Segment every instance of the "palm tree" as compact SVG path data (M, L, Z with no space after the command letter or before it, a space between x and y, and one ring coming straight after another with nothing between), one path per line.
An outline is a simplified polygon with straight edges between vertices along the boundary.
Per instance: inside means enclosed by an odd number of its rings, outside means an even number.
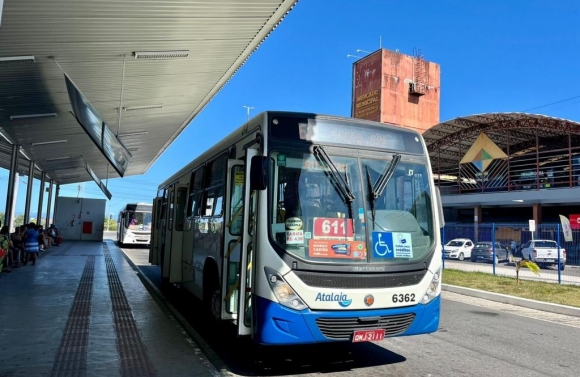
M530 260L524 259L519 260L521 261L516 262L516 282L518 286L519 284L519 273L520 269L524 267L529 269L530 271L539 276L540 274L540 267L534 262Z

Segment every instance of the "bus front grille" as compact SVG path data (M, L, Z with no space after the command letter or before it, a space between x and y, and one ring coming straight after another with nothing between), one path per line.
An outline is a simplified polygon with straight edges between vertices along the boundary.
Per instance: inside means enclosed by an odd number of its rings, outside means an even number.
M358 317L336 318L325 318L323 317L316 319L317 326L325 337L333 339L350 339L355 331L364 330L385 329L385 337L400 334L409 328L415 317L415 313L407 313L407 314L383 316L372 318Z
M295 271L297 277L307 285L313 287L338 289L359 288L381 288L402 287L414 285L418 284L426 274L426 270L415 272L398 273L380 274L351 274L347 275L341 274L326 273L299 271Z

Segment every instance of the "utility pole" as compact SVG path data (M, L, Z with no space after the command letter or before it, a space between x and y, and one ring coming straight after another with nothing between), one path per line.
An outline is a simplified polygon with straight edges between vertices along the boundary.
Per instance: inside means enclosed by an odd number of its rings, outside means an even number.
M249 121L250 117L250 109L254 109L255 108L250 106L244 105L242 106L247 109L247 121Z

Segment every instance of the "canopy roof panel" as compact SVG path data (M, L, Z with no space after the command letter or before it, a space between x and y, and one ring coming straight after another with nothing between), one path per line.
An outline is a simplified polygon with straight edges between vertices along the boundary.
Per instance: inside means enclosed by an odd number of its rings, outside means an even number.
M436 125L423 133L424 138L433 164L440 164L441 168L459 165L460 161L482 132L486 134L499 148L509 156L526 151L532 148L568 148L569 143L575 146L580 142L580 123L570 120L535 114L512 112L514 113L487 113L455 118Z
M232 76L293 7L298 0L176 0L160 1L130 0L109 1L101 0L4 0L0 26L0 132L10 141L21 146L19 170L28 170L27 156L56 183L65 184L92 180L84 167L87 162L100 179L120 177L72 115L64 75L68 75L133 156L125 176L143 174ZM0 137L0 167L10 168L10 142Z

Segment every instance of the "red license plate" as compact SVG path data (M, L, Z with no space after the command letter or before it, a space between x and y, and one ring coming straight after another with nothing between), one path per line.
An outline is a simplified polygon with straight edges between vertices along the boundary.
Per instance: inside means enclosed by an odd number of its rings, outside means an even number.
M385 331L382 329L379 329L375 330L369 330L355 331L353 337L352 342L360 342L379 341L384 339Z

